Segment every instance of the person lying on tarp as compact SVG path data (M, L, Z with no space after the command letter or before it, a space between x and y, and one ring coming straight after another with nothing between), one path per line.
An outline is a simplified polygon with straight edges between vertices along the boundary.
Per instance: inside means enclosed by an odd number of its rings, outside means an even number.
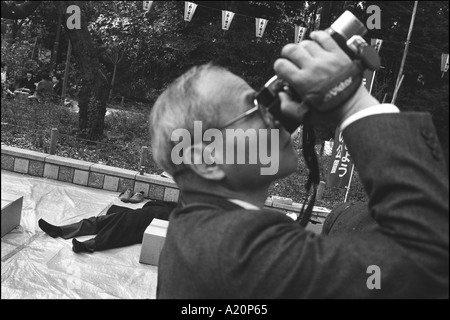
M168 221L169 216L172 210L177 206L177 202L173 202L158 200L150 200L144 204L143 208L137 209L113 205L108 209L106 215L94 216L72 224L57 226L53 225L42 219L38 220L38 225L42 230L53 238L60 237L64 239L75 238L72 241L73 247L73 251L77 253L84 252L92 253L98 251L127 246L135 244L142 243L143 236L146 229L155 218ZM83 242L76 240L75 237L85 236L88 235L96 235L95 237Z

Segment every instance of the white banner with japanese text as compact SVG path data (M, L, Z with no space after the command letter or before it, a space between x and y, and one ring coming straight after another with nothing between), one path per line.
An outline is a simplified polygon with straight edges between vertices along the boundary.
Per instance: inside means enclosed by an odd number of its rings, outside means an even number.
M197 7L197 4L191 2L187 2L186 0L185 5L185 9L184 20L190 22L192 18Z
M363 84L370 93L371 93L373 86L375 76L375 72L371 70L367 69L366 69L363 74ZM383 40L381 39L376 39L372 38L371 40L371 44L375 49L377 53L379 53Z
M303 27L302 27L295 25L295 34L294 43L298 43L302 41L303 40L306 33L307 28Z
M255 18L256 26L256 37L262 37L263 35L268 22L268 20L260 18Z
M149 11L150 11L153 1L143 1L143 10L148 12Z
M330 161L330 169L327 182L327 187L336 187L338 188L348 186L351 175L351 168L353 164L343 138L342 132L337 127L335 134L334 144Z
M222 10L222 29L224 30L228 30L230 26L234 16L234 13L230 11Z
M441 71L443 72L447 72L449 68L449 54L447 54L443 53L441 56Z

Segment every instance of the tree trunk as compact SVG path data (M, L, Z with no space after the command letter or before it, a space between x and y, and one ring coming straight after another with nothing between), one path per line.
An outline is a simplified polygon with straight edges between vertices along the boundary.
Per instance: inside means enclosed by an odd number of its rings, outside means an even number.
M111 87L109 93L108 101L111 102L113 93L113 89L115 80L117 67L117 63L114 64L114 65L112 81L111 82Z
M104 116L105 118L109 89L109 82L107 78L101 70L98 55L98 51L96 47L93 43L89 32L87 28L87 22L82 17L81 22L81 29L66 29L72 44L72 52L75 60L83 75L83 79L81 79L81 89L78 96L79 118L79 135L84 138L92 140L98 140L103 136L104 124ZM70 5L78 5L83 13L83 3L80 1L61 1L64 11Z
M313 14L312 12L311 19L309 25L309 32L315 30L316 26L317 12L318 8L318 4L316 2L314 9Z
M80 136L87 139L94 140L98 140L103 136L104 122L106 111L106 107L108 96L108 86L101 78L101 76L97 76L96 78L84 83L79 93L78 99L79 113L79 122Z
M332 1L323 1L321 15L320 14L320 19L319 30L324 30L330 26L331 22L330 23L331 18L332 6Z
M109 94L108 101L111 102L113 91L114 86L116 77L117 66L120 61L122 58L123 57L119 57L119 53L116 52L114 56L114 61L112 61L114 65L113 74L111 82Z
M51 65L50 69L54 74L56 70L56 62L58 54L60 37L61 30L62 16L61 12L58 10L58 18L56 35L53 48L52 51L51 57L51 61L50 65ZM57 7L57 9L60 9L60 8Z

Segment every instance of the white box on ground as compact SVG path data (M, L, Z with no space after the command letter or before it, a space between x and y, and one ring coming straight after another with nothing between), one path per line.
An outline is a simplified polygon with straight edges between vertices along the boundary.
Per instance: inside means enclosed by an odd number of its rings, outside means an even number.
M140 263L158 266L159 262L159 258L165 239L169 222L164 220L158 219L153 219L150 225L146 229L144 233L139 261Z
M22 209L23 201L23 196L16 195L2 192L1 195L1 238L8 233L13 229L19 225L20 225Z
M293 201L291 198L282 197L278 196L272 196L272 201L273 203L277 203L289 205L292 205Z

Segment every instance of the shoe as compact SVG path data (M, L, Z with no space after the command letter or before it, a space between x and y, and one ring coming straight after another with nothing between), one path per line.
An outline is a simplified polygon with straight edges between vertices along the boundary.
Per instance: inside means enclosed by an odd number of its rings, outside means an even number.
M125 192L123 192L119 195L119 199L123 202L129 202L130 198L132 197L134 193L132 189L128 188Z
M144 192L142 191L135 193L129 200L130 203L138 203L143 201L144 199Z

